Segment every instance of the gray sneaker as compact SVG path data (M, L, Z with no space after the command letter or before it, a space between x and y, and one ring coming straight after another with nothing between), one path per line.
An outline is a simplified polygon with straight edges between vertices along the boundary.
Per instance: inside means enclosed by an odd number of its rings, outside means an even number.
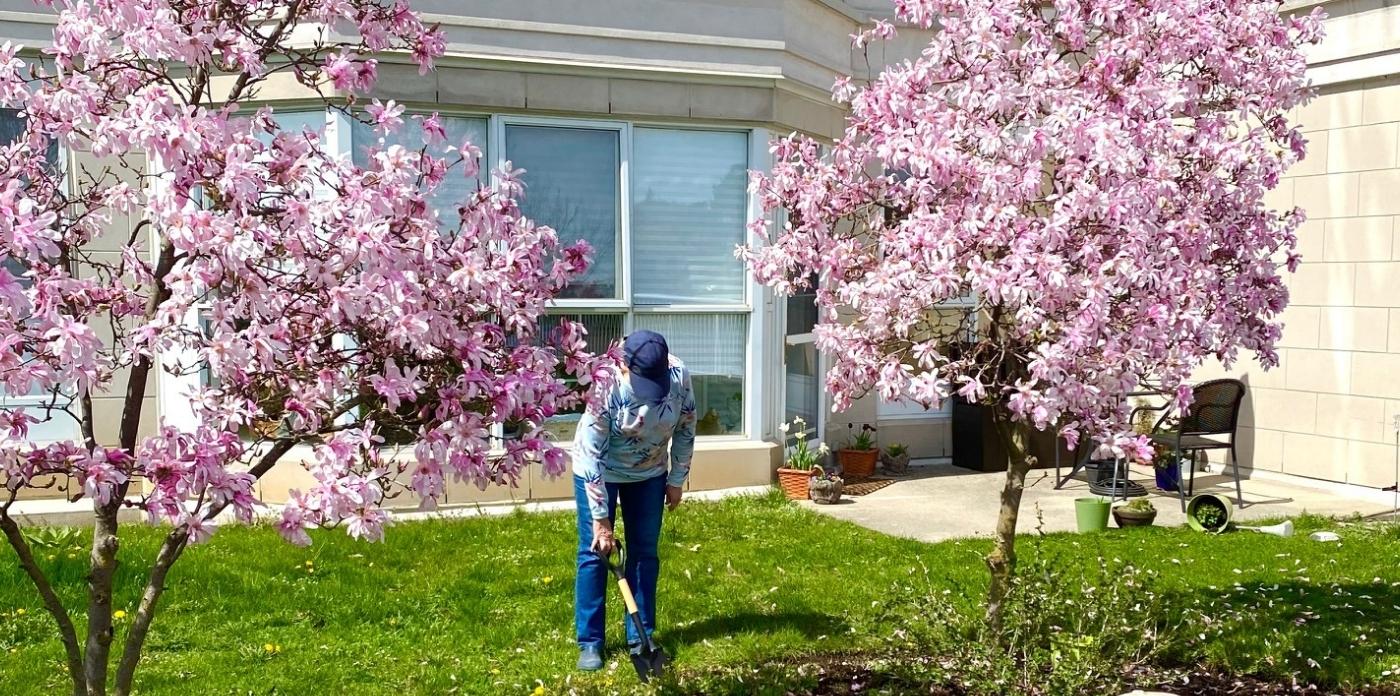
M603 662L601 654L598 648L590 646L580 648L580 654L577 663L577 668L582 671L599 671L603 666Z

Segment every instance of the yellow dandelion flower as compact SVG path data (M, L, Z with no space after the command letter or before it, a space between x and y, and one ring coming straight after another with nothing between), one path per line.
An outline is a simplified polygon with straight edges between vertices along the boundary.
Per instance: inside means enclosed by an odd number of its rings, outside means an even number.
M532 693L533 693L533 696L544 696L546 693L546 688L542 685L537 685Z
M127 612L123 610L116 610L113 614L113 618L119 620L123 619L127 616Z
M545 576L541 579L544 584L548 584L552 583L554 577L550 576Z
M22 616L26 614L27 610L23 608L18 608L15 612L16 617L17 616Z
M263 647L264 651L270 653L274 652L277 647L270 643L266 643Z

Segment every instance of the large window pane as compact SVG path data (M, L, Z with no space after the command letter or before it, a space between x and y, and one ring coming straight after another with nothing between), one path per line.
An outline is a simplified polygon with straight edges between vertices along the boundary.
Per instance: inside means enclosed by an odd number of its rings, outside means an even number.
M280 130L295 134L300 134L308 130L318 135L323 136L326 128L327 112L322 110L314 111L274 111L273 118ZM263 136L270 141L271 136Z
M815 290L815 284L809 288L786 298L786 335L802 335L812 333L819 319L819 312Z
M452 170L429 198L428 203L438 213L440 224L446 228L456 228L460 220L456 211L459 204L475 192L479 184L488 176L490 160L487 151L488 135L487 120L482 118L445 116L438 117L446 133L446 143L457 147L468 140L482 151L481 170L475 178L466 178L460 167ZM380 146L380 136L371 125L356 120L351 123L351 144L354 162L362 168L370 165L370 149ZM411 150L420 150L424 145L424 137L420 121L405 113L404 125L383 140L383 147L398 145Z
M27 120L19 110L8 108L0 108L0 142L11 144L24 138L27 125ZM45 153L46 161L51 171L57 172L60 165L58 142L50 139Z
M743 314L675 314L637 313L634 319L635 328L656 331L665 337L672 354L684 361L690 371L697 402L697 435L739 434L743 432L743 391L745 374L748 316Z
M509 126L505 129L505 157L516 167L526 171L523 177L527 187L521 206L524 213L534 221L555 228L562 243L569 244L583 239L594 248L594 261L588 271L560 295L565 298L615 298L619 297L620 237L619 133L615 131L557 127Z
M21 116L18 110L7 108L0 108L0 142L8 144L19 140L23 137L27 121Z
M745 276L742 262L734 256L734 248L744 241L747 209L747 135L743 133L639 128L634 131L631 177L632 195L633 295L637 305L695 304L737 304L743 302Z

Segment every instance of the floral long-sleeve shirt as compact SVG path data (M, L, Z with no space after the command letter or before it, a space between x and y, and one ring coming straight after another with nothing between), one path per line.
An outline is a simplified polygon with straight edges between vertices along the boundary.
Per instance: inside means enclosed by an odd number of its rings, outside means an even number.
M605 483L628 483L665 475L669 486L683 486L688 476L694 449L696 421L696 406L689 372L681 361L672 356L669 364L670 388L667 397L659 403L642 401L633 392L624 374L615 378L601 406L582 415L574 441L573 470L584 482L592 519L605 519L609 516Z

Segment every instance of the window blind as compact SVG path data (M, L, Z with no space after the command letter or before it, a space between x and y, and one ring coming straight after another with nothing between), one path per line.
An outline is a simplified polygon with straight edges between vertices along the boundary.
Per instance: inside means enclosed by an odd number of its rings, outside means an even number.
M538 223L554 227L562 244L571 244L583 239L594 248L593 265L560 294L565 298L618 298L619 290L620 172L619 132L610 130L512 125L505 128L505 155L515 168L525 170L523 178L527 188L520 206L524 214Z
M740 304L744 299L744 267L734 255L734 248L744 241L747 219L747 134L730 132L638 128L634 130L631 178L632 194L633 302L643 305L700 304Z
M718 375L740 379L744 378L747 337L747 314L664 314L647 312L634 315L634 328L656 331L665 337L671 353L685 362L693 375Z
M624 335L624 314L561 314L541 316L539 323L540 328L538 337L542 342L549 338L550 334L561 325L562 321L567 320L582 324L587 331L585 342L589 352L597 354L603 353Z

